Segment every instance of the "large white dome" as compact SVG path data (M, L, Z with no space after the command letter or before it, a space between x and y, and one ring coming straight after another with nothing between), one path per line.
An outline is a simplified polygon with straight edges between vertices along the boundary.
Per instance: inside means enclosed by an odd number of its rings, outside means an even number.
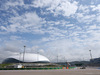
M42 55L38 54L26 53L25 52L24 58L24 62L50 62L49 59ZM23 54L18 55L11 56L8 58L14 58L15 59L23 62Z

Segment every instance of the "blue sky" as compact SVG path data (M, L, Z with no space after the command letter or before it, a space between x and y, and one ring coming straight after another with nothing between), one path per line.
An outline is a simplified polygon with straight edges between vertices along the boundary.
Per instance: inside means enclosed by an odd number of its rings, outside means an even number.
M100 57L100 31L100 1L98 0L0 0L0 56L1 62L7 57L11 56L12 55L18 54L23 52L23 46L26 45L26 52L33 53L37 53L37 51L41 54L48 57L51 61L57 61L57 56L59 56L59 61L63 61L65 60L69 61L82 60L89 60L90 58L89 54L89 50L92 50L93 58L95 58Z

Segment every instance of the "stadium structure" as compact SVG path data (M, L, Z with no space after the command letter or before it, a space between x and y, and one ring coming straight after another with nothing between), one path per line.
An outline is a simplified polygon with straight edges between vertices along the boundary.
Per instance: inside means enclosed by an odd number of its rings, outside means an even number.
M11 56L5 59L2 63L3 64L12 64L5 67L8 68L24 68L22 67L27 68L41 67L53 66L54 67L60 67L60 65L53 63L52 64L48 58L44 56L39 54L25 53L23 56L23 54Z
M42 55L38 54L25 53L24 57L23 58L23 54L11 56L6 59L2 62L3 64L10 63L49 63L50 62L48 58Z

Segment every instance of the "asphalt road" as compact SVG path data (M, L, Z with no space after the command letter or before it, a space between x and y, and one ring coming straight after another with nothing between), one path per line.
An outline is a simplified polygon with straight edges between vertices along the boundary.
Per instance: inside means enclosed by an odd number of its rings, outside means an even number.
M66 69L52 70L0 70L0 75L100 75L100 69L93 69L90 68L86 69Z

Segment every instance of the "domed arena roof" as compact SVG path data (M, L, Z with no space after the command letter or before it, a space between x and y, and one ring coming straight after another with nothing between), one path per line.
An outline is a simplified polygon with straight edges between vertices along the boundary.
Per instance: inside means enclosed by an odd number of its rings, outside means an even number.
M40 62L46 62L44 63L49 62L50 62L49 59L44 56L39 54L25 53L24 57L24 61L23 58L23 54L11 56L4 60L2 63L20 63L18 62L23 63L27 63Z

